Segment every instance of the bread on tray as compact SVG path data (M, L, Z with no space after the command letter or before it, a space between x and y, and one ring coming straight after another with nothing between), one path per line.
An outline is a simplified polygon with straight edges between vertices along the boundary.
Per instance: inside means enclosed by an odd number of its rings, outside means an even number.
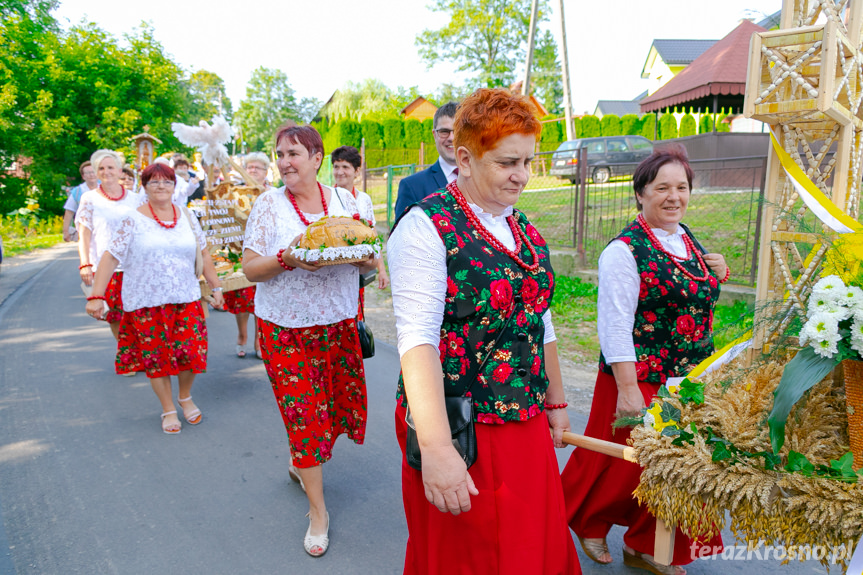
M375 230L362 220L355 217L335 216L327 216L309 225L297 247L293 248L293 255L299 259L310 263L315 262L321 265L331 265L364 261L372 254L375 258L380 254L382 243Z

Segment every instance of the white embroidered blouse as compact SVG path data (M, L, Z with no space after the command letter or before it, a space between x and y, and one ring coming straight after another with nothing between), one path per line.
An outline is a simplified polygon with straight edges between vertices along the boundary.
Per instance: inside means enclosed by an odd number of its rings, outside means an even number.
M285 328L295 328L334 324L357 315L359 288L359 269L353 265L342 264L323 267L314 273L302 269L286 270L266 282L257 283L255 302L255 313L260 318ZM244 248L263 256L275 256L281 248L287 248L294 239L306 229L282 187L262 193L255 202L246 225ZM327 210L331 216L351 216L358 213L357 204L351 193L340 188L323 187L332 191ZM313 214L303 213L306 219L313 223L323 217L323 213Z
M376 223L372 201L368 194L354 188L351 194L356 193L355 198L359 211L360 217L372 223L373 228L376 224Z
M440 341L440 330L443 320L447 282L446 249L434 224L421 207L415 206L400 219L387 244L388 259L396 323L399 355L403 356L408 350L423 344L429 344L437 348ZM471 202L471 207L485 227L510 250L515 249L515 241L505 217L513 213L510 206L497 218ZM556 340L550 309L542 315L545 326L544 344L550 343Z
M206 239L197 220L193 215L189 220L182 209L178 214L178 220L175 228L167 229L135 210L117 222L108 251L122 263L124 270L122 293L123 309L128 312L147 307L195 302L201 298L200 285L195 273L196 250L206 249Z
M639 290L641 281L634 256L627 244L620 240L614 240L602 251L598 265L599 277L597 311L597 326L601 349L606 361L609 365L614 363L636 361L634 342L632 334L639 297ZM678 256L685 257L687 251L683 239L684 229L679 225L677 231L671 234L660 228L651 228L658 239L668 251Z
M85 227L91 231L89 250L89 257L93 273L97 270L99 263L111 240L112 229L116 221L143 204L140 194L127 191L122 199L115 201L109 200L99 193L98 188L85 192L82 196L75 217L75 223L78 228ZM118 270L122 270L122 265Z

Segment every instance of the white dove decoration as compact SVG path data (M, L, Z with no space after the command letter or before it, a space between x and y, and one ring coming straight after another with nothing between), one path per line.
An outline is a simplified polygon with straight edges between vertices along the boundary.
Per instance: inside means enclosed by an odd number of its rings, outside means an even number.
M201 154L204 161L211 165L219 166L229 163L228 151L225 145L233 138L234 134L233 130L223 117L217 115L212 118L212 126L202 119L197 126L191 126L180 123L172 123L171 127L174 134L180 142L186 145L196 147Z

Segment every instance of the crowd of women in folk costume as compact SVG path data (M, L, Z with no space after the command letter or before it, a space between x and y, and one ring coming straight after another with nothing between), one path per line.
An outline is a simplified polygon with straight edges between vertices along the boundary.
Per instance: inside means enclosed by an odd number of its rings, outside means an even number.
M388 239L388 257L402 371L395 383L395 431L402 453L402 494L409 533L404 573L505 573L580 574L571 528L589 559L603 564L613 560L604 539L612 525L625 525L623 563L655 573L686 573L681 566L700 556L680 532L670 567L653 559L655 519L631 497L640 475L639 465L576 448L561 476L554 451L570 428L550 305L556 286L549 251L540 231L515 206L527 184L540 127L527 100L503 90L480 89L461 103L453 121L456 177L448 186L407 207L398 217ZM142 195L120 185L121 158L100 149L90 160L102 184L82 196L79 214L81 277L88 291L87 314L110 323L117 339L116 373L145 372L161 405L162 431L178 435L181 429L170 378L178 378L178 403L186 423L197 426L205 417L190 395L195 375L207 366L207 328L200 296L199 275L238 318L237 354L243 356L250 338L263 361L288 435L292 461L285 472L306 493L309 523L302 545L311 556L322 556L329 547L329 522L322 471L341 433L361 445L367 422L366 383L356 319L363 314L359 274L378 268L381 289L391 282L380 258L326 266L299 259L293 251L308 226L328 215L375 220L370 199L352 186L361 160L355 149L342 147L332 153L337 186L326 186L316 181L325 153L321 137L313 127L290 124L273 135L282 188L267 187L254 203L246 225L242 270L256 286L224 296L199 223L187 209L171 200L176 176L170 166L154 163L141 173ZM603 251L599 266L598 331L602 350L587 435L625 445L628 430L611 427L617 417L637 414L670 378L681 377L713 352L711 314L728 271L722 255L709 253L682 222L690 199L693 173L682 151L656 151L635 170L633 185L639 214ZM468 408L469 449L453 440L451 404ZM250 176L264 183L268 161L263 154L251 156ZM252 339L246 325L250 313L257 317ZM722 541L700 542L715 553Z

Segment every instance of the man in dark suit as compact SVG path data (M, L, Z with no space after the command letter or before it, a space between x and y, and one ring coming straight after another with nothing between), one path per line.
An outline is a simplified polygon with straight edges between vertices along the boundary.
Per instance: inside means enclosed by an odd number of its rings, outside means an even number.
M395 208L396 219L411 205L421 200L438 190L445 188L448 184L456 179L456 168L455 151L453 145L453 127L454 117L458 106L457 102L449 102L436 111L433 121L433 131L436 148L439 154L439 160L426 169L401 180L399 185Z

